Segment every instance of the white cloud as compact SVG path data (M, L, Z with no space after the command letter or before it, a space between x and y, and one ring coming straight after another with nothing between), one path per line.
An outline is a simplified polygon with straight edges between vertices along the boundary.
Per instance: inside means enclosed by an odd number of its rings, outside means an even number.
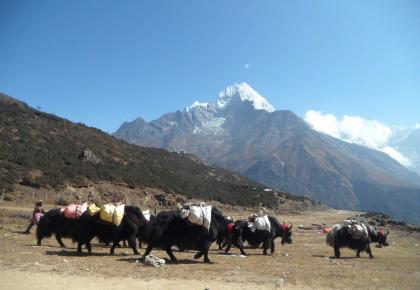
M247 69L249 69L250 65L248 64L249 63L245 64L244 68Z
M380 151L382 151L386 153L390 156L396 160L402 165L406 167L410 167L413 165L411 161L395 149L389 146L385 147Z
M334 115L330 114L325 114L325 115L321 112L311 110L306 113L305 117L305 121L311 125L316 131L319 131L327 134L337 138L340 138L339 122Z
M305 121L311 125L314 130L324 133L351 143L355 143L384 152L404 166L412 166L411 161L394 148L389 146L388 142L392 134L392 128L376 120L367 120L361 117L345 115L340 119L332 114L324 114L323 112L311 110L306 112L305 117Z

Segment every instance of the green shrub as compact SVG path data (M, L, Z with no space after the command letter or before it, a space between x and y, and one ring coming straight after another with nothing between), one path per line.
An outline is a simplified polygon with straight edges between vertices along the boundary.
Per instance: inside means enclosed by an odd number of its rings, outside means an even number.
M72 203L70 198L62 196L60 196L56 199L55 204L63 206L66 206Z
M3 198L4 201L14 201L15 199L13 195L9 194L5 194Z

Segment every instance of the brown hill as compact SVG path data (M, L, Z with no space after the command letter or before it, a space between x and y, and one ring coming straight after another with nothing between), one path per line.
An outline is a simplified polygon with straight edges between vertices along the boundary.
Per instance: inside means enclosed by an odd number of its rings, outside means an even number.
M144 148L129 144L113 137L97 129L74 123L51 114L42 112L10 97L0 94L0 187L12 191L15 184L34 187L62 188L67 185L80 187L99 182L106 182L124 185L131 188L147 187L159 188L168 193L179 193L191 198L219 201L225 203L237 205L252 206L261 204L268 207L274 207L282 200L292 198L287 193L265 192L263 186L228 170L208 166L194 156L184 154L170 153L162 149Z

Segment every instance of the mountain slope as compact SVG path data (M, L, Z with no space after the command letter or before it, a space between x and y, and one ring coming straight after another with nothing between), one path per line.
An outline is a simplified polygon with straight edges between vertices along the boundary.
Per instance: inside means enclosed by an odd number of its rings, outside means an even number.
M124 123L114 135L139 145L164 148L173 151L183 151L196 154L208 162L236 171L266 185L309 197L336 207L343 208L383 211L396 217L414 221L420 221L420 214L418 210L420 206L420 178L407 170L386 154L360 146L342 141L312 130L303 120L290 111L277 111L263 98L245 83L229 87L219 95L218 101L213 104L203 104L197 103L181 111L167 114L158 119L148 123L141 119L128 123Z
M261 185L227 170L208 166L193 156L168 152L160 149L142 148L115 138L97 129L88 127L82 124L76 124L56 116L38 111L17 100L0 94L0 188L12 189L14 184L19 183L36 187L60 187L67 185L85 186L100 181L107 181L134 187L158 187L169 193L181 193L190 198L211 199L226 203L250 206L261 204L271 207L276 207L277 199L274 192L265 192ZM290 198L287 194L281 193L282 198Z
M394 147L406 157L407 157L411 164L408 168L420 175L420 125L415 126L417 127L411 128L393 128L393 135L390 141L390 145Z

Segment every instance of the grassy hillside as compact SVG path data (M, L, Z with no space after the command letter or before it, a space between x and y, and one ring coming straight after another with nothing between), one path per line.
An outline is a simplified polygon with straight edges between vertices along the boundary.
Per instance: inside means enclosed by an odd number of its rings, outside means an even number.
M190 198L212 199L225 203L250 206L262 203L266 206L276 205L275 193L264 191L262 186L248 179L226 170L208 166L192 156L167 152L163 150L135 146L113 137L97 129L88 127L82 124L76 124L62 118L36 110L21 102L0 94L0 187L10 191L16 183L37 187L48 187L59 188L66 185L83 186L100 181L107 181L126 185L130 187L154 187L161 188L167 192L181 193Z

